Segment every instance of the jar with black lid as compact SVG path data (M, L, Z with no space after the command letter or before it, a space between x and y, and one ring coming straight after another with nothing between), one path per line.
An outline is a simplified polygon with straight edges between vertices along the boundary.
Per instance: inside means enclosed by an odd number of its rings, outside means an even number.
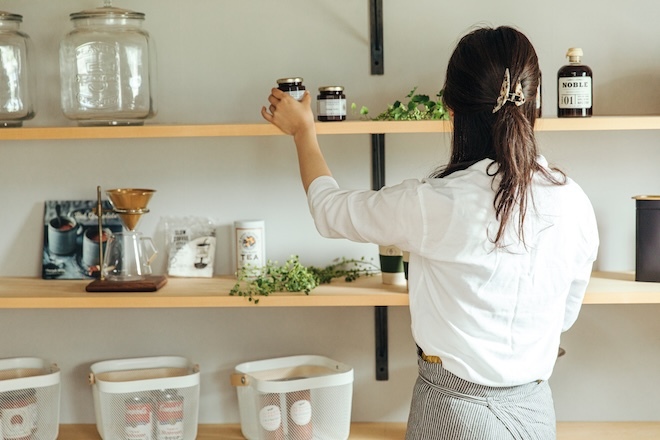
M344 87L340 86L325 86L319 88L319 94L317 97L317 119L322 122L333 121L341 121L346 120L346 97L344 93Z
M303 96L306 89L303 83L303 78L299 77L291 77L289 78L281 78L277 80L278 89L283 91L287 93L297 100L301 100Z

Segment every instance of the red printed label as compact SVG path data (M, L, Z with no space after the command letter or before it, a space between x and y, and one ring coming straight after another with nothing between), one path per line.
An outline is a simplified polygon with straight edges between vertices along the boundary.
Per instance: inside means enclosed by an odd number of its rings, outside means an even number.
M168 421L179 420L183 419L183 401L181 400L179 401L174 401L162 402L158 404L157 415L157 420L160 422Z

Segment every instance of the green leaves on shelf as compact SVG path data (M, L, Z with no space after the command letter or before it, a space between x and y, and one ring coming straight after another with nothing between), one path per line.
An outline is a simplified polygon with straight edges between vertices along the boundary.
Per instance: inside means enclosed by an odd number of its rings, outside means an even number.
M392 104L383 112L373 119L376 120L388 121L429 120L449 120L449 113L446 109L442 101L442 96L443 92L441 89L436 95L436 100L431 99L428 95L416 94L417 87L414 87L405 98L409 98L407 104L398 100ZM364 117L368 116L369 111L367 107L362 106L359 113ZM355 113L357 107L355 103L350 106Z
M237 282L228 294L232 296L243 296L257 304L260 296L267 296L275 292L303 292L308 295L317 285L330 283L333 278L342 278L348 282L354 281L361 276L370 276L380 272L379 268L371 262L366 262L363 256L360 260L342 258L323 268L311 266L307 267L301 264L298 256L291 256L282 267L276 262L268 261L266 265L260 268L246 266L240 269L237 274Z

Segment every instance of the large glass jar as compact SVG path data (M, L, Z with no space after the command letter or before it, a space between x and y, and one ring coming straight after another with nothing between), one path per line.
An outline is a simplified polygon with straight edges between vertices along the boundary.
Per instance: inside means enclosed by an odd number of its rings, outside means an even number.
M67 118L77 121L81 125L139 125L156 114L155 94L156 88L156 57L154 44L148 33L142 27L146 14L108 6L70 14L74 29L65 36L60 46L61 100L63 112Z
M33 61L33 47L32 42L28 35L20 31L19 27L23 16L6 12L0 11L0 126L9 127L22 126L22 121L33 118L35 113L33 99L36 92L35 87Z

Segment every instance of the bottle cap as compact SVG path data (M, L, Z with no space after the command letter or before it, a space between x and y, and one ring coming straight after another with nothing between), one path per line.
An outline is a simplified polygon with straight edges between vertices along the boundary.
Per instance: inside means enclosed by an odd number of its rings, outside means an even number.
M580 58L583 56L583 52L581 48L569 48L566 54L566 57L571 58Z

